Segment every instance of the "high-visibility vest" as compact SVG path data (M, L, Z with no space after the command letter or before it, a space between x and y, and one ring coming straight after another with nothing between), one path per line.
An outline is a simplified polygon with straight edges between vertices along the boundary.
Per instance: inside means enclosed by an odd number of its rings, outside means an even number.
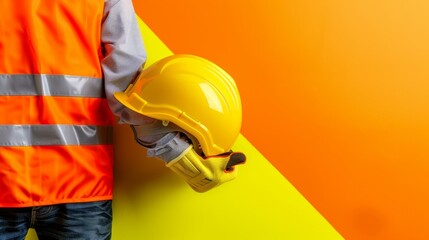
M104 92L100 61L103 56L100 39L104 0L47 0L8 0L0 2L0 194L0 207L19 207L112 199L112 182L113 149L111 134L114 119L108 107Z

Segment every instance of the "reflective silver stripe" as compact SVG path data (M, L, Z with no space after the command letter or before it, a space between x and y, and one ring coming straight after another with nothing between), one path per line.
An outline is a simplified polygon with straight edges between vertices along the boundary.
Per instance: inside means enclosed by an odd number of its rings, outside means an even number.
M56 75L48 75L44 74L40 75L24 74L0 74L0 95L11 96L55 96L88 97L99 98L104 97L103 81L99 78L93 78L76 76Z
M112 144L112 126L98 126L76 125L0 125L0 146L31 146L64 145L87 145L108 144Z

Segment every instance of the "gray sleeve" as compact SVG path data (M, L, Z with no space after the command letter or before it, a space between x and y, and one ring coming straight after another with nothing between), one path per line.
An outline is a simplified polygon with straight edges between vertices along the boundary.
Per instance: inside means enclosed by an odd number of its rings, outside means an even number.
M102 25L101 40L104 56L101 62L103 73L106 95L110 109L115 115L119 117L121 122L132 124L139 124L152 121L151 119L146 119L140 115L134 114L117 101L113 96L113 92L123 91L133 80L146 60L146 53L143 41L131 0L105 0L105 4Z

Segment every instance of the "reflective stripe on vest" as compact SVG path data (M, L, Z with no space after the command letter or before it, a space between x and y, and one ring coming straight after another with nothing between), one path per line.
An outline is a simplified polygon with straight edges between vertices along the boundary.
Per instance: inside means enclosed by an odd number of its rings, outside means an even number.
M0 95L15 96L53 96L86 97L92 97L99 98L104 97L103 83L100 78L94 78L74 76L50 75L42 74L38 75L32 74L0 74Z
M43 146L66 145L85 145L108 144L112 144L111 135L112 137L112 128L109 126L84 126L62 125L0 125L0 146Z

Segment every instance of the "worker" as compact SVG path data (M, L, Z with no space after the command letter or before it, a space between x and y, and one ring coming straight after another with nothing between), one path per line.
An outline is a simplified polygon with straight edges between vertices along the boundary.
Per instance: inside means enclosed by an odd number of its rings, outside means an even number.
M96 0L92 1L44 0L8 1L0 1L0 36L0 115L0 168L0 239L24 239L29 228L34 228L39 239L110 239L112 224L113 156L112 127L116 120L132 126L138 139L148 150L148 155L163 159L169 167L177 172L188 158L194 167L202 163L203 176L211 182L201 187L201 180L184 178L196 191L206 191L234 177L234 165L244 162L244 155L227 151L232 142L230 140L224 148L212 147L225 153L205 151L212 148L202 141L202 136L196 136L197 141L190 140L196 132L187 133L184 126L164 121L128 108L116 100L112 94L125 90L141 73L146 60L146 53L135 15L131 0ZM214 171L212 165L225 170L225 174ZM236 137L236 128L231 138ZM217 158L222 161L210 161Z

